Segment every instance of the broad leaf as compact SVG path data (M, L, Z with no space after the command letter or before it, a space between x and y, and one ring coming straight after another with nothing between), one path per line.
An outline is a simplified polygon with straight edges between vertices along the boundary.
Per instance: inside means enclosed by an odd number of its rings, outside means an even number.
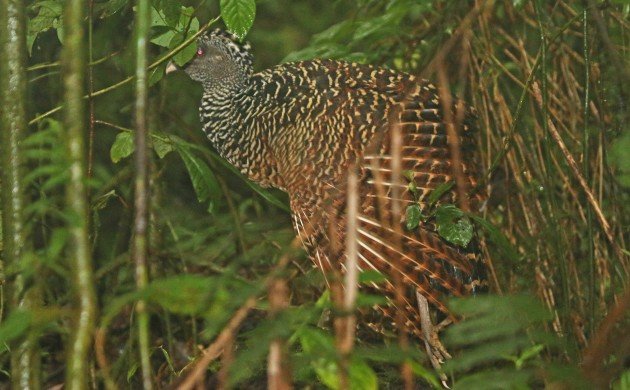
M630 187L630 153L627 152L630 150L630 132L626 131L619 137L614 140L611 144L608 155L608 162L614 169L616 177L619 183L626 187Z
M153 149L154 149L160 159L164 158L167 154L174 150L174 148L172 144L158 137L153 137L152 140Z
M37 10L37 14L35 17L28 19L27 47L30 55L33 44L39 34L52 28L57 28L61 27L62 23L63 3L59 1L49 0L36 2L30 9L33 10Z
M159 0L154 2L154 7L158 10L164 15L164 19L167 24L172 27L176 27L180 17L180 12L182 7L181 2L174 0Z
M481 217L477 216L471 215L471 217L476 224L484 229L488 233L488 237L497 247L501 252L502 255L508 260L514 263L519 261L520 257L517 251L504 234L496 227L486 220Z
M443 183L431 191L431 192L427 198L427 202L430 206L431 205L435 204L440 198L454 186L454 182L452 181L448 181L450 182Z
M422 214L421 209L419 205L414 203L408 206L406 210L405 218L406 222L406 227L408 230L412 230L418 227L422 218Z
M191 43L173 56L173 61L179 66L183 66L195 56L196 50L196 44ZM179 32L174 35L169 45L169 49L173 49L185 41L186 37L183 32ZM190 32L187 36L192 34Z
M129 0L108 0L110 1L96 3L94 6L95 13L102 19L110 16L120 11L124 6L128 4Z
M2 324L0 327L0 351L3 351L8 342L17 338L24 334L30 327L32 320L32 314L30 311L20 310L16 310L9 315L8 318L4 319Z
M188 38L199 30L199 20L194 16L194 9L191 7L181 7L178 16L178 23L172 24L171 16L167 17L163 11L152 8L151 19L151 27L159 29L159 33L151 39L151 43L167 48L171 48L184 41L184 39ZM174 41L174 37L179 33L179 42Z
M229 31L233 33L239 37L239 39L243 39L251 27L255 17L256 9L255 0L221 0L220 3L221 15Z
M217 293L217 287L218 279L193 275L180 275L167 278L155 280L147 287L146 296L148 300L156 303L173 313L193 315L203 313L212 303L211 297Z
M219 186L215 176L211 169L202 160L195 156L186 149L182 148L178 148L178 151L186 167L199 202L204 202L207 200L216 201L219 197Z
M133 133L129 132L119 132L110 150L110 158L114 163L118 163L122 159L127 157L133 153L135 146L134 147Z
M473 226L469 218L465 216L464 212L453 205L439 206L435 213L436 222L438 233L439 235L449 242L462 247L466 247L472 239L473 235Z

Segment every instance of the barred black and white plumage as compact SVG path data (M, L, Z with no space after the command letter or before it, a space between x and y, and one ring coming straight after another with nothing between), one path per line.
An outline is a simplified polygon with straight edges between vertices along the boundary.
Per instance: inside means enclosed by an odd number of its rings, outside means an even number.
M358 163L360 172L359 258L361 268L377 270L387 275L398 272L408 289L404 311L408 328L425 340L427 334L421 329L416 292L424 297L435 310L449 316L443 300L445 295L461 296L473 293L483 284L483 264L472 243L469 248L458 248L441 239L429 223L413 231L394 229L383 221L391 218L392 187L400 184L403 206L418 201L422 206L427 195L435 188L454 179L445 123L444 109L436 88L428 82L407 74L373 66L330 60L317 60L283 64L256 74L252 72L252 57L247 46L240 44L228 34L218 30L199 39L197 57L184 69L192 78L202 83L204 90L200 113L203 130L219 153L253 181L288 191L294 225L316 265L324 271L331 269L341 270L344 257L343 250L333 251L329 242L333 239L342 241L344 236L345 188L346 173L350 164ZM389 123L393 111L401 128L403 140L402 157L403 169L412 171L418 191L414 197L404 183L392 183L392 176ZM474 160L474 119L470 109L466 108L459 138L462 156L462 171L470 188L475 187L476 167ZM456 202L456 195L453 189L441 198L441 202ZM389 282L378 287L391 296L392 286ZM306 229L317 215L317 225ZM455 100L452 112L463 103Z

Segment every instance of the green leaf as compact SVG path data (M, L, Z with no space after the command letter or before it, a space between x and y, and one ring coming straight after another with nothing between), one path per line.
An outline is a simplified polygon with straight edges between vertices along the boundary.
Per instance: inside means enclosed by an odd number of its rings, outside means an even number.
M533 324L542 322L551 318L550 312L536 299L527 295L503 296L486 295L469 298L454 298L449 301L449 309L467 319L447 329L446 340L449 344L461 347L477 344L487 344L500 339L511 339L519 332Z
M317 352L322 353L329 352L334 353L334 340L327 333L320 329L308 328L300 329L298 336L299 336L300 343L305 352L309 353L313 353Z
M412 181L408 183L407 188L413 195L415 200L417 200L419 191L415 182L416 181Z
M58 307L51 306L43 308L32 308L28 310L20 309L13 310L8 317L4 319L0 326L0 353L5 351L6 346L13 340L23 337L27 333L37 333L54 322L58 320L61 314L61 310Z
M403 177L404 177L410 182L414 181L415 176L415 172L412 170L403 170L402 173Z
M178 151L186 167L199 202L203 202L207 200L215 201L219 199L219 195L220 189L214 173L210 169L203 161L184 148L178 148Z
M129 369L128 369L126 378L128 383L131 383L131 380L137 371L139 367L139 365L138 361L133 361Z
M165 69L167 65L168 64L162 64L149 71L149 77L149 81L148 79L149 86L153 86L163 78L165 74Z
M462 247L466 247L472 239L473 235L473 226L469 218L465 216L464 212L453 205L442 205L436 210L435 215L438 234L449 242Z
M359 284L376 283L382 283L387 281L387 277L385 275L378 271L374 270L364 270L366 271L362 271L359 275Z
M472 215L470 216L477 225L482 227L488 234L489 239L495 244L500 251L502 255L508 260L514 262L518 262L520 257L517 251L504 234L497 228L489 222L481 217Z
M120 11L124 6L128 4L129 0L111 0L104 2L95 4L94 9L95 13L102 19L110 16Z
M148 300L165 308L171 312L179 314L186 314L190 315L199 314L208 309L212 302L211 297L217 294L217 289L218 279L196 275L178 275L172 277L155 280L149 285L146 292L146 296Z
M153 137L152 140L153 148L160 159L164 158L166 155L174 150L173 144L169 142L162 139L158 137Z
M415 375L423 379L429 383L434 389L442 389L442 387L439 383L435 375L435 373L421 365L413 360L408 360L413 371Z
M416 229L419 225L422 218L422 214L420 206L415 203L410 205L406 209L405 217L406 223L406 229L411 230Z
M30 56L32 50L32 46L38 34L61 25L60 21L62 17L63 9L63 5L60 1L47 0L37 2L30 7L32 11L37 10L37 15L28 20L27 45Z
M625 187L630 187L630 153L627 152L630 150L630 132L626 131L612 142L607 155L609 164L613 167L617 180Z
M435 204L440 198L454 186L454 182L452 181L448 181L450 182L443 183L431 191L431 192L427 198L427 202L430 206L431 205Z
M19 337L26 332L29 328L33 319L31 312L23 310L16 310L5 319L0 327L0 346L4 346L9 342Z
M169 353L163 346L159 346L158 349L161 351L164 358L167 363L171 374L176 374L176 371L174 367L173 361Z
M518 371L511 369L494 369L476 373L464 377L460 379L455 383L454 390L498 390L502 389L521 390L526 390L531 388L530 383L534 373L531 371Z
M192 43L187 46L175 55L173 57L173 61L179 66L183 66L195 56L196 50L196 44ZM169 49L172 49L181 44L185 39L184 33L176 33L173 37L169 45Z
M302 328L298 333L299 340L304 351L312 357L311 364L321 382L331 389L340 389L339 376L339 369L336 357L335 347L333 338L325 332L319 329L307 328ZM378 384L376 375L372 369L363 359L353 356L349 366L349 380L351 389L378 389Z
M220 3L221 15L229 31L237 35L239 39L243 39L251 27L255 18L256 8L255 0L221 0Z
M356 307L361 308L370 309L376 306L383 306L383 305L387 306L389 303L386 297L382 295L368 294L360 292L357 297L356 302Z
M120 160L129 156L133 153L135 147L133 138L133 134L130 132L119 132L110 150L110 158L114 163L118 163Z
M163 11L152 8L151 19L151 26L154 28L159 28L160 33L151 39L151 42L157 45L167 48L171 48L182 42L191 36L199 30L199 22L197 18L193 17L194 13L194 9L191 7L181 7L178 21L175 25L171 25L169 20ZM179 33L179 42L174 41L174 37ZM184 33L186 34L184 39Z
M355 389L364 389L369 390L378 388L378 383L376 375L373 370L366 362L362 360L357 358L353 358L350 365L349 370L350 388Z
M538 357L543 350L544 350L545 346L541 344L537 344L524 350L521 354L515 361L515 365L517 369L521 369L527 361L532 359Z
M154 3L156 8L164 15L164 19L167 24L172 27L176 27L177 23L178 23L182 6L180 2L175 0L159 0Z
M371 35L373 39L382 38L383 35L389 35L393 33L400 33L398 26L402 17L404 17L405 13L396 10L396 12L390 12L364 21L359 25L354 34L353 40L357 41L366 38Z

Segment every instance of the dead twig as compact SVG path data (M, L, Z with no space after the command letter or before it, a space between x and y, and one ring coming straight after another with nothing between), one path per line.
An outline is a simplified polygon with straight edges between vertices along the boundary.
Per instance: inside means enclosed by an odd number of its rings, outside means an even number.
M624 257L623 253L617 244L614 237L610 226L600 207L598 202L583 176L575 160L571 154L552 121L548 119L548 126L550 134L560 149L567 163L575 177L585 193L588 201L593 209L604 233L620 262L626 274L628 273L625 262L622 261ZM538 85L535 81L532 85L535 100L540 108L542 108L542 96Z

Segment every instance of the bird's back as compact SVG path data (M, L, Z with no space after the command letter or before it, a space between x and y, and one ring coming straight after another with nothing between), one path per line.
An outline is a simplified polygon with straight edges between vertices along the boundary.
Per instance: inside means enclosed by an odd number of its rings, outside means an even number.
M445 120L447 116L436 88L428 82L407 74L370 66L329 60L315 60L281 65L253 76L252 90L246 93L260 102L254 125L265 139L272 171L276 171L279 182L274 184L289 192L295 226L312 255L316 264L324 270L340 270L344 259L342 246L345 230L345 181L350 164L358 163L360 176L359 257L362 270L377 270L389 276L398 273L409 290L408 317L412 323L416 316L415 290L422 292L433 306L443 313L448 313L442 301L444 294L460 296L474 292L482 278L481 265L473 244L466 248L456 247L441 239L430 222L411 230L394 226L405 221L391 221L392 195L399 193L402 210L414 203L426 208L428 195L435 189L455 179ZM461 154L461 171L469 188L474 188L476 174L473 113L464 106L462 121L456 126ZM397 184L392 181L391 121L401 129L402 137L401 161L407 177ZM457 203L454 186L439 199L444 203ZM455 122L461 102L455 101L450 108L450 116ZM391 293L393 285L389 282L379 288ZM339 251L333 251L334 241Z

